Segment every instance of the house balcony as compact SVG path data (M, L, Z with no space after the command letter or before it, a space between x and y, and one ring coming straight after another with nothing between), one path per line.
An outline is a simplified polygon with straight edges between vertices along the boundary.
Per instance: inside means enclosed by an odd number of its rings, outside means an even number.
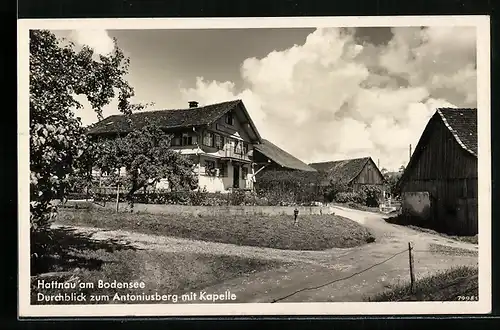
M236 149L232 147L225 147L220 151L221 155L221 159L232 159L247 162L251 162L250 156L250 152L247 151L246 153L241 149Z

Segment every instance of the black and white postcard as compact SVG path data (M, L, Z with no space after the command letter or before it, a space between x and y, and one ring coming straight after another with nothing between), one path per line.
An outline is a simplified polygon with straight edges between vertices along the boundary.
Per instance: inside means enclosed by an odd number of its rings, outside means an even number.
M32 317L75 316L319 315L480 314L491 310L490 22L488 16L237 18L215 19L128 19L18 20L19 291L19 315Z

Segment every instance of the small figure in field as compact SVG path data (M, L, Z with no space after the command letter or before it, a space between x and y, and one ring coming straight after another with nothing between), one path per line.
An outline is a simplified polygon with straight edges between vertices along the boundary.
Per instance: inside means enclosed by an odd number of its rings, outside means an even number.
M298 218L299 211L296 207L294 210L294 226L298 226L298 222L297 218Z

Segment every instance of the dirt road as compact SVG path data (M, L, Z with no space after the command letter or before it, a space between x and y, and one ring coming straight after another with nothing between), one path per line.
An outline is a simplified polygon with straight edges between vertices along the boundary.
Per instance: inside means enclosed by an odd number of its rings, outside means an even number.
M477 246L387 223L380 214L336 207L336 214L353 220L369 228L376 237L376 242L359 247L344 249L332 249L324 251L296 251L233 245L143 234L132 232L83 227L72 227L78 231L91 233L93 238L98 240L117 239L142 249L152 249L167 252L182 252L205 253L277 260L294 264L288 266L233 279L205 289L208 292L222 292L229 290L237 295L237 302L267 302L284 301L289 302L362 301L363 297L382 291L392 284L409 279L408 260L408 242L414 242L416 278L457 265L477 265ZM322 286L336 280L337 282ZM309 290L302 289L317 287Z

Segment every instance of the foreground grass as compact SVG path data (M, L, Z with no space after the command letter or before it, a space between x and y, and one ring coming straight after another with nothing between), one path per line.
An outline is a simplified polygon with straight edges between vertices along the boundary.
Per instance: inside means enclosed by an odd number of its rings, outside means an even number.
M87 259L99 267L86 267L84 263L67 268L53 267L56 272L41 274L32 277L31 304L84 304L107 303L161 303L180 302L182 293L194 292L229 279L280 266L285 264L272 261L217 255L185 253L168 253L156 251L125 249L108 252L102 248L98 250L86 250L69 253L79 260ZM144 282L144 288L121 289L113 288L98 288L98 280L105 282ZM66 294L85 295L86 301L67 301L49 302L39 299L42 295L48 295ZM127 299L112 300L117 293L120 298L127 294L136 295L172 295L165 301L150 301ZM38 284L42 279L47 283L54 281L61 283L67 282L76 284L76 288L60 289L52 289L38 288ZM94 287L80 288L80 283L91 283ZM92 302L91 296L96 297ZM203 301L194 301L199 303Z
M300 215L299 220L299 225L295 228L292 216L258 216L254 215L236 216L203 216L163 215L140 213L117 213L107 210L91 210L61 210L56 222L64 225L89 226L110 229L119 229L150 234L170 236L183 238L242 245L294 250L324 250L330 248L347 248L369 243L375 240L371 233L364 227L348 219L333 215Z
M410 284L406 283L401 285L397 285L390 290L368 298L365 300L378 302L383 301L469 301L478 299L478 271L477 267L472 267L465 266L452 268L434 275L417 280L415 284L415 293L410 293Z

